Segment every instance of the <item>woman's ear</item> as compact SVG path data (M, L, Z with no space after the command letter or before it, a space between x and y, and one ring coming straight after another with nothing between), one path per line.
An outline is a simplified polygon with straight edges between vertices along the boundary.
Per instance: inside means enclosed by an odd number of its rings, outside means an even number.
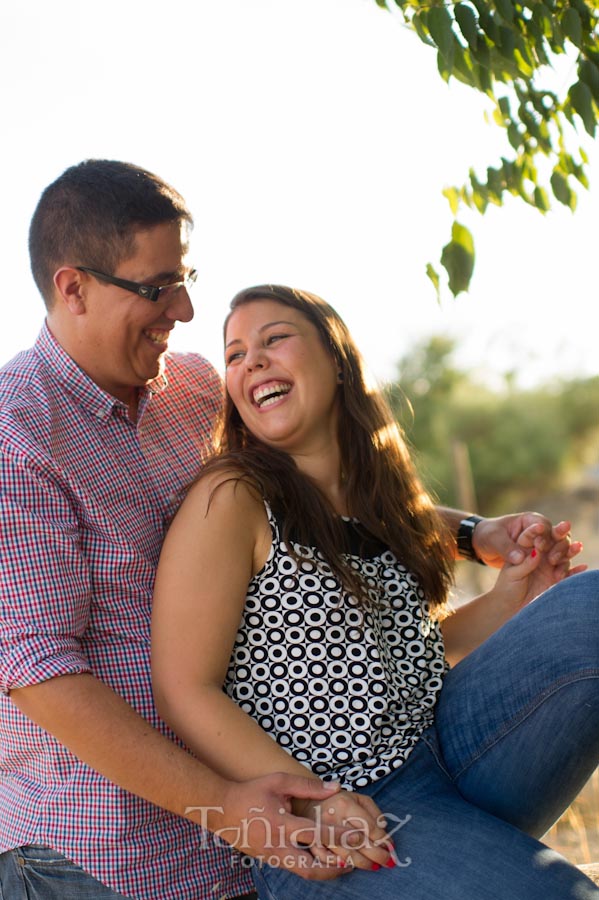
M54 275L54 283L57 295L57 302L62 302L73 315L82 315L86 312L85 297L84 274L74 267L69 267L65 266L57 270Z

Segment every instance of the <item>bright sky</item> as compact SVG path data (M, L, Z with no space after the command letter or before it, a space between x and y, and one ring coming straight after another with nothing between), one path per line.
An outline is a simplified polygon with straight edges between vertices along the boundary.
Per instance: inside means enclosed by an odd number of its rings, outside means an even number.
M471 164L484 166L508 152L497 130L484 123L484 100L460 85L447 87L437 75L434 54L370 0L54 0L2 3L0 11L0 100L3 164L2 275L7 315L0 336L0 364L36 338L44 311L30 276L26 250L28 222L42 189L68 166L87 157L121 158L155 171L184 193L196 218L192 260L199 270L194 323L178 326L170 347L202 351L221 369L220 326L230 298L240 288L261 282L281 282L321 293L347 319L376 377L392 378L396 360L425 335L440 333L461 336L460 362L496 373L520 367L526 384L555 375L597 374L597 200L599 193L599 152L592 144L591 192L581 195L575 216L563 208L545 217L513 201L507 209L461 217L475 232L478 255L472 294L438 304L424 267L437 259L449 235L451 216L441 189L464 179Z

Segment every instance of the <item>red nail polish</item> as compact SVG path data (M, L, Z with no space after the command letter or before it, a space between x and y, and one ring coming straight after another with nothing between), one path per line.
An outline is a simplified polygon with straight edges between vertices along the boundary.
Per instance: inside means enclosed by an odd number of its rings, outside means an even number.
M346 862L343 860L338 860L337 865L338 867L343 868L346 866Z
M395 861L391 856L385 864L385 867L389 868L393 868L397 865Z
M534 558L537 556L537 552L536 549L532 548L534 549L531 552L531 557Z
M373 863L371 868L373 872L374 871L377 871L381 869L381 865L376 863Z

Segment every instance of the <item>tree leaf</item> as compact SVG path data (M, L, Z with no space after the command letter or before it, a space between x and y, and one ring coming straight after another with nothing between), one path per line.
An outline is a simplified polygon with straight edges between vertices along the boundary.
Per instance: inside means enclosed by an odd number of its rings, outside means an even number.
M431 281L435 289L437 298L437 303L441 304L440 303L440 279L439 275L432 265L429 262L426 267L426 273L428 277Z
M510 0L495 0L495 6L498 11L502 17L505 21L511 23L514 18L514 8Z
M492 14L488 12L481 12L479 18L479 25L488 37L492 44L497 45L499 42L499 28Z
M507 59L513 59L516 45L516 37L513 29L506 26L501 26L499 29L499 44L498 49Z
M534 5L532 12L533 19L540 29L545 38L549 39L553 39L553 23L551 14L544 3L541 2Z
M546 212L550 209L550 206L546 191L541 187L537 186L534 191L534 203L537 209L544 214Z
M564 13L561 20L561 26L566 37L578 48L582 48L583 44L582 29L582 24L580 16L576 9L572 7L568 7Z
M559 202L571 208L572 208L572 191L565 176L557 169L553 171L550 179L551 185L554 195Z
M454 10L454 14L459 26L461 32L470 47L476 49L478 42L478 23L477 18L471 6L465 3L460 2L455 5Z
M426 13L423 9L415 13L411 20L411 24L421 41L426 44L432 45L432 42L429 31L426 24Z
M447 199L449 203L451 210L452 214L455 216L459 207L460 199L460 194L457 188L453 187L448 187L450 188L445 188L442 192Z
M586 83L589 87L594 98L595 102L599 104L599 69L594 63L589 60L583 60L579 66L579 75L580 81Z
M460 292L468 290L474 268L475 255L472 235L466 227L455 221L452 227L452 239L442 250L441 262L448 274L450 289L455 298Z
M447 9L443 6L434 6L429 10L427 18L427 25L431 35L441 53L447 58L452 54L454 37L452 29L452 20Z
M508 140L513 149L517 151L519 150L523 142L523 139L516 125L512 121L507 128L507 132Z
M593 106L593 100L591 90L588 84L582 81L578 81L570 87L568 95L573 108L582 120L586 130L591 137L595 137L596 121Z

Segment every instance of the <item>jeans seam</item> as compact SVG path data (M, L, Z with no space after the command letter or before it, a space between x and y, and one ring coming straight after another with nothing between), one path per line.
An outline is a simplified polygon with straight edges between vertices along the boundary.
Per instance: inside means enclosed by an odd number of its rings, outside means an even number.
M428 736L423 735L421 739L426 746L433 758L435 763L443 773L446 776L453 782L453 778L447 768L441 752L438 746L439 738L437 737L436 741L431 740Z
M552 696L563 688L575 683L593 679L599 677L599 669L586 669L560 678L556 681L540 695L520 710L516 717L510 720L509 724L504 725L503 729L491 740L481 748L478 753L474 756L458 771L454 774L447 773L454 783L475 763L498 744L535 712Z
M270 900L276 900L275 896L272 892L264 876L262 869L263 867L254 863L252 870L252 874L257 893L260 898L264 896L261 892L261 887L265 889ZM260 879L261 885L257 884Z

